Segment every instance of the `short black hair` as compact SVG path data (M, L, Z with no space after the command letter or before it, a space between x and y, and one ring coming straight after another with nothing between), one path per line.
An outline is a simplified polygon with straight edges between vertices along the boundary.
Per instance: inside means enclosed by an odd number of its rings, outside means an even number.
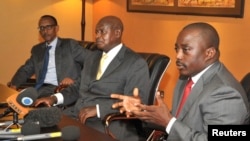
M56 18L54 16L50 15L43 15L43 17L42 15L40 19L47 18L53 19L52 20L56 26L57 24L58 26Z
M211 25L207 23L201 22L195 22L197 23L192 23L183 28L183 30L188 29L198 29L200 30L202 35L205 37L207 37L209 45L210 45L214 46L218 51L219 45L220 40L219 35L216 29Z

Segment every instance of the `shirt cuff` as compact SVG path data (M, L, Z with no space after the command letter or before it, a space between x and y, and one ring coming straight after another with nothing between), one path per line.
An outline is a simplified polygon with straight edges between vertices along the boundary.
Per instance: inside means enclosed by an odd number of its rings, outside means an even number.
M100 115L99 104L96 104L97 116L99 119L100 117Z
M173 125L176 120L176 118L174 117L172 118L171 118L166 128L166 132L169 134L171 129Z
M64 100L63 95L61 93L57 93L53 95L57 98L57 103L54 104L53 106L54 106L58 105L63 104Z

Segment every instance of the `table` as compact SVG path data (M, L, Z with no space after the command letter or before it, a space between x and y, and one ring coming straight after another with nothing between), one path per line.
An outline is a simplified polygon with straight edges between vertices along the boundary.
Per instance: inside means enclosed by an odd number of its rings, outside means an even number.
M60 131L62 128L70 125L77 126L80 128L80 132L81 132L80 136L79 141L115 141L115 139L113 139L106 134L96 130L90 127L86 126L79 122L78 121L66 116L63 116L61 121L57 126L48 128L42 128L41 131L43 133L47 133ZM12 95L15 94L20 93L16 91L7 87L6 85L0 83L0 95L1 93L0 100L0 114L1 114L6 110L5 103L7 98ZM0 123L4 122L5 121L10 121L11 124L14 118L13 118L12 114L9 114L1 118L0 119ZM43 141L60 141L63 139L59 138L55 138L51 139L43 139ZM22 124L21 123L20 120L18 120L24 118L20 115L18 115L17 119L18 123ZM17 123L16 125L12 125L11 128L16 128ZM0 131L1 130L5 129L5 127L0 127ZM8 123L7 127L9 125Z
M41 131L43 133L48 133L60 131L61 128L71 125L76 126L80 128L80 133L81 131L80 137L78 141L118 141L110 137L106 134L96 130L90 127L84 125L76 120L73 119L64 115L63 115L61 120L57 126L52 127L42 128ZM39 141L62 141L62 139L60 138L53 138L49 139L39 139ZM13 118L11 116L6 117L10 122ZM1 112L5 109L0 108L0 112ZM3 121L4 117L3 119L0 119L0 122Z
M115 141L117 140L113 139L106 134L96 130L90 127L86 126L79 122L69 117L65 116L63 116L61 121L58 125L57 127L51 128L50 129L48 128L44 129L46 130L45 132L53 132L54 129L54 132L59 130L62 129L62 128L70 125L77 126L80 128L81 135L80 136L79 141ZM61 138L55 138L52 140L53 139L49 139L49 141L61 141ZM41 131L44 132L43 130ZM44 139L43 141L45 141ZM47 139L46 141L48 141ZM56 128L58 129L55 129Z

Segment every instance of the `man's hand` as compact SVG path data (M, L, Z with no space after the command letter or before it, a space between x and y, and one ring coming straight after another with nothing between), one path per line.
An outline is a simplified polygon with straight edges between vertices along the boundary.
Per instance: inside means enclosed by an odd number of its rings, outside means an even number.
M64 78L60 83L60 85L64 86L68 86L74 83L74 80L68 77Z
M171 115L169 110L167 106L164 102L160 95L160 92L157 92L156 99L157 105L150 105L136 104L136 106L142 110L138 111L132 111L133 115L138 118L146 122L150 122L161 126L164 127L166 127L168 124L170 120L173 116Z
M84 124L87 118L93 117L98 115L97 114L96 106L92 106L90 107L86 107L81 109L78 116L80 121L80 122Z
M57 103L57 98L54 96L49 96L47 97L43 97L38 99L34 102L34 106L36 107L40 105L41 104L43 104L49 107L50 107L54 104Z
M139 97L139 92L138 88L135 88L133 92L133 98L132 96L128 96L120 94L111 94L111 98L113 98L121 100L122 101L113 104L112 107L113 108L120 108L120 113L126 112L126 114L128 117L131 116L131 111L135 111L140 110L137 106L136 108L136 104L140 104L141 103L141 99Z

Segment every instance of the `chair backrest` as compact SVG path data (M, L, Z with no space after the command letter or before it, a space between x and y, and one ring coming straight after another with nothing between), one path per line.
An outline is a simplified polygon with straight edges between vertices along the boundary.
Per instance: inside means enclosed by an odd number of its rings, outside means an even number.
M249 104L250 102L250 72L248 73L244 76L240 82L246 92L248 98Z
M155 99L155 95L158 90L161 80L164 74L170 63L171 62L169 57L165 55L156 53L143 53L139 52L138 54L139 54L147 61L149 69L150 77L150 84L151 88L150 89L150 93L148 103L150 105L154 104Z
M142 56L146 61L148 64L150 76L150 84L151 88L150 89L150 93L148 101L149 106L150 105L154 104L155 99L155 95L158 90L159 86L160 83L163 76L164 75L167 68L171 61L169 57L163 54L155 53L150 53L138 52L138 54ZM86 41L80 41L80 45L88 49L93 50L97 49L96 45L94 42Z

